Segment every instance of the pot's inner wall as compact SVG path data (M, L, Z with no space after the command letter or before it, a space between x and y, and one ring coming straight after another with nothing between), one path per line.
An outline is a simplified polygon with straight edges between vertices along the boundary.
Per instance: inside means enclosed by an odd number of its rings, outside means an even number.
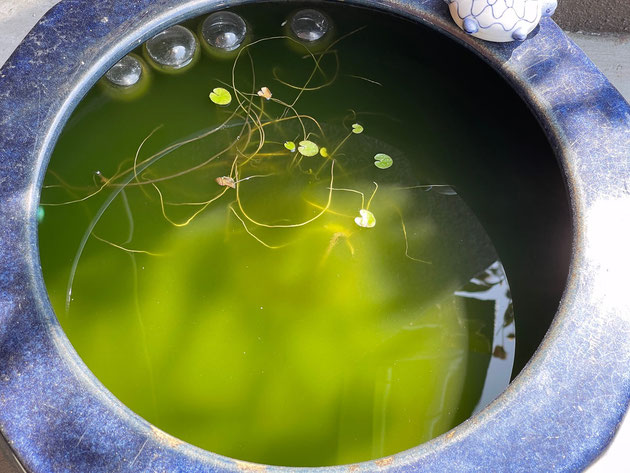
M228 54L197 53L185 72L171 73L152 66L146 50L135 51L144 68L139 85L125 89L103 79L80 104L67 125L52 157L42 194L40 241L42 265L51 300L64 330L90 369L127 405L160 428L201 447L245 460L292 466L316 466L356 462L395 453L443 433L486 405L506 387L514 360L516 374L533 354L554 315L566 278L570 245L569 209L559 168L539 125L512 89L475 55L433 31L401 19L367 10L319 3L315 6L327 14L331 29L312 47L313 57L296 41L280 37L294 34L285 22L299 7L294 3L244 6L234 10L247 20L250 33L243 46ZM203 17L184 24L199 36ZM172 50L174 60L186 51Z

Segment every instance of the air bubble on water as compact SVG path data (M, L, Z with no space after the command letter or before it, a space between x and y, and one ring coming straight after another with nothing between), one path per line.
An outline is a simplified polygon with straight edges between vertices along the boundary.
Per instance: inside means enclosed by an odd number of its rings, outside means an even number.
M190 30L180 25L175 25L159 33L145 43L147 55L157 64L172 69L179 69L184 67L191 63L194 57L197 45L196 38Z
M113 66L104 76L113 84L120 87L129 87L138 83L142 75L142 66L139 60L132 56L129 55L124 57Z
M328 31L330 27L330 23L326 15L317 10L311 9L306 9L296 12L289 21L291 31L299 39L306 42L314 42L320 40Z
M244 20L238 15L234 13L226 11L210 14L202 23L201 33L204 40L211 47L228 52L237 49L243 42L246 36L247 30L247 26Z

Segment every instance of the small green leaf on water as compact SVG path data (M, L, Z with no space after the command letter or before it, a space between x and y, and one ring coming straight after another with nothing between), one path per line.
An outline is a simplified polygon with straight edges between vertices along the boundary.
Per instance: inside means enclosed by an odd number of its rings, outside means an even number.
M310 157L315 156L319 152L319 148L316 144L308 140L304 140L299 142L298 150L303 156Z
M377 168L382 169L386 169L392 166L393 162L393 159L388 155L383 153L379 153L374 156L375 163L374 163Z
M322 157L327 158L329 156L326 148L325 147L321 147L319 152Z
M363 126L357 123L356 123L352 125L352 132L356 134L358 134L362 133L364 129Z
M232 100L232 97L229 91L222 87L218 87L213 89L209 96L212 102L218 105L225 106L230 104Z
M285 148L291 152L295 152L296 150L296 146L294 142L292 141L285 141L284 146Z
M370 228L375 227L376 221L375 217L373 213L366 209L362 209L358 212L360 213L360 217L356 217L354 220L357 225L363 228Z

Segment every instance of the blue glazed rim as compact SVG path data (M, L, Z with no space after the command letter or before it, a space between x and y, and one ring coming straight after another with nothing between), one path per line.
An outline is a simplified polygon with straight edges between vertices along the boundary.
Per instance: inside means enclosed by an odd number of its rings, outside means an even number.
M630 107L597 69L549 18L523 43L491 44L468 37L452 23L444 0L352 0L348 2L400 14L429 26L469 47L503 75L530 106L541 123L562 166L571 200L574 234L572 263L566 290L555 320L533 359L503 394L483 411L441 437L391 457L355 465L299 470L324 472L359 471L503 471L516 472L581 470L593 461L609 443L630 401L630 301L626 300L623 281L628 281L630 228ZM285 472L296 468L264 466L237 461L196 448L158 430L119 403L87 369L66 338L50 305L39 266L36 217L41 182L52 148L71 111L96 80L124 54L166 27L202 13L226 7L229 2L216 0L102 0L98 2L63 0L40 21L0 71L0 429L27 470L36 473L63 472L231 472L258 470Z

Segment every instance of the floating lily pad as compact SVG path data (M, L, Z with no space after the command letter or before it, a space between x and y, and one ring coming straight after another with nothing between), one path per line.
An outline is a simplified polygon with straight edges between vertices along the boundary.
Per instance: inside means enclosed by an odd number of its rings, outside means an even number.
M319 151L319 147L313 142L308 140L304 140L299 142L298 150L303 156L310 157L315 156Z
M291 152L295 152L296 150L296 146L294 142L292 141L285 141L284 146L285 148Z
M354 220L357 225L364 228L371 228L375 226L376 222L374 214L370 211L366 209L362 209L359 211L360 217L355 218Z
M388 155L383 153L379 153L374 156L375 163L374 163L377 168L382 169L386 169L392 166L393 162L393 159Z
M214 103L218 105L225 106L230 104L232 100L232 97L229 91L222 87L218 87L213 89L209 96L210 100Z
M357 123L356 123L352 125L352 132L356 134L358 134L362 133L364 129L363 126Z
M319 152L322 157L327 158L329 155L326 148L325 147L321 147Z

